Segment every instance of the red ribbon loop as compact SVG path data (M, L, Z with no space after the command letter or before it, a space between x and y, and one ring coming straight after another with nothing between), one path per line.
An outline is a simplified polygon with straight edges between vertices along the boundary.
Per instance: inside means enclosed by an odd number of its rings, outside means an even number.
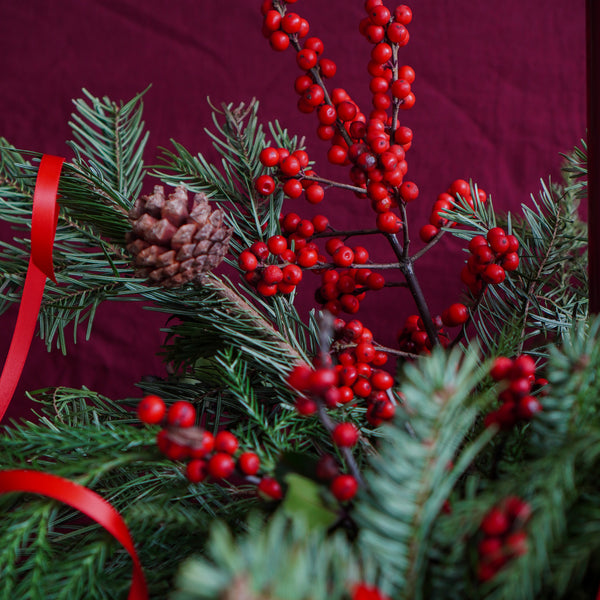
M53 269L52 252L58 216L58 205L56 201L59 180L64 158L43 154L38 172L33 200L31 236L31 253L16 324L7 357L0 378L0 419L1 421L10 403L24 367L35 329L43 295L46 277L56 282Z
M87 515L102 526L121 543L131 556L133 561L133 573L132 582L128 596L128 600L148 600L148 595L146 583L140 562L138 557L129 531L123 519L113 506L92 490L56 475L32 470L8 470L0 472L0 493L17 492L27 492L40 494L58 500Z

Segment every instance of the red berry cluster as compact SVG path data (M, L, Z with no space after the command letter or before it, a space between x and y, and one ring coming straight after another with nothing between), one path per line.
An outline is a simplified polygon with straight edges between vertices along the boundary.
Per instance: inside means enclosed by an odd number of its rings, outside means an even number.
M245 280L257 290L262 296L272 296L278 293L289 294L293 292L302 279L303 273L301 267L296 262L298 258L295 252L288 248L286 238L280 235L276 235L269 238L266 243L259 241L252 244L250 248L241 252L238 258L238 265L243 272ZM270 256L285 262L282 264L275 264L267 262ZM300 265L307 266L306 261L302 260ZM315 251L315 260L316 264L317 256ZM308 253L304 252L303 256Z
M199 483L210 477L215 480L228 479L235 475L258 483L258 491L272 499L280 499L282 495L281 486L273 479L267 477L253 479L258 475L260 468L260 459L254 452L239 452L239 443L235 435L227 431L221 431L215 436L203 429L195 426L196 418L196 410L189 401L176 401L168 409L161 397L154 395L146 395L138 404L137 413L140 420L147 424L161 424L165 427L159 432L156 439L159 450L171 460L179 461L188 460L185 471L188 479L194 483Z
M405 154L412 142L412 131L398 123L398 110L412 108L415 98L410 86L415 80L414 70L408 66L399 67L396 56L397 48L408 44L409 36L406 27L412 19L412 13L407 6L401 5L392 13L383 5L382 0L366 0L365 7L368 16L361 22L360 31L374 44L368 69L371 76L370 86L373 107L368 120L344 88L334 88L329 96L322 79L335 75L335 63L321 57L323 45L319 38L308 38L301 49L297 33L289 33L288 38L297 50L297 63L305 72L295 80L295 89L300 95L298 106L302 112L316 112L319 122L317 132L318 138L332 142L327 157L332 164L343 165L353 164L349 177L358 189L363 190L359 195L368 197L377 216L376 223L378 230L388 234L398 233L402 227L402 220L391 209L398 206L399 202L409 202L418 198L418 188L413 182L402 182L407 170ZM266 32L280 38L284 21L291 13L285 13L285 6L268 1L263 4L263 13L273 22ZM391 107L394 116L387 116Z
M423 226L420 230L419 234L422 241L426 243L430 242L439 232L442 227L456 225L456 223L451 221L440 213L451 211L459 199L464 200L471 208L475 208L475 202L485 203L487 197L486 193L481 189L477 189L477 198L473 199L470 186L468 182L462 179L456 179L449 187L445 193L439 194L432 208L429 223Z
M477 570L478 580L483 581L490 580L509 560L527 553L528 549L527 533L522 528L531 515L531 506L519 497L512 496L507 498L499 505L491 508L484 517L480 526L483 537L478 545L478 552L479 560Z
M259 155L259 159L262 165L273 170L272 174L261 174L255 181L255 189L263 196L271 195L276 189L279 182L284 193L288 198L295 199L300 197L304 191L306 201L312 204L317 204L324 199L324 190L321 185L309 178L317 176L315 172L309 168L309 155L303 150L296 150L291 153L284 147L269 147L263 149Z
M507 235L501 227L494 227L487 232L487 236L477 235L470 240L468 248L471 253L461 273L461 280L466 284L473 295L477 295L482 291L484 284L499 284L503 282L507 271L515 271L519 265L519 257L517 253L519 246L517 238L511 234Z
M268 38L271 46L275 51L284 51L290 46L290 37L294 36L294 39L303 38L308 34L309 26L308 22L295 13L291 12L283 15L276 9L275 11L272 0L267 0L262 4L263 24L263 35Z
M336 317L342 312L350 314L356 314L360 307L360 303L365 297L368 291L381 289L386 285L383 275L367 268L356 268L357 265L365 265L370 257L367 249L361 246L350 247L340 238L330 238L326 244L325 249L331 258L331 262L341 269L332 268L321 271L321 284L315 293L315 300Z
M397 335L397 340L401 351L413 354L429 354L432 348L432 345L424 326L422 318L417 315L409 315L406 320L402 328ZM433 318L433 323L437 331L438 339L443 348L449 346L450 340L443 328L444 323L441 317L437 316ZM453 311L451 315L458 315L460 311Z
M486 426L496 424L505 429L511 428L520 421L530 420L534 415L543 409L537 397L533 396L532 392L546 385L548 380L541 378L536 378L535 374L536 366L534 360L526 355L520 355L514 359L499 357L494 361L490 374L495 381L505 383L506 387L498 396L501 406L496 410L488 414L485 421Z

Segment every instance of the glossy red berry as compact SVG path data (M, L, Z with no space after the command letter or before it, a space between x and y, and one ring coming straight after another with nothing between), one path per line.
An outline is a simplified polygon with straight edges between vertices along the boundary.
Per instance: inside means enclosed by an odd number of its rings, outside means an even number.
M177 401L169 407L167 414L167 421L169 425L180 427L190 427L194 425L196 417L196 412L194 407L190 402L181 400L182 401Z
M348 267L353 263L354 259L354 253L351 248L342 244L333 253L332 257L333 261L337 266L344 267Z
M402 222L400 218L394 213L390 211L378 214L376 220L376 225L380 232L391 234L398 233L402 228Z
M315 51L308 48L299 51L296 56L296 60L299 67L304 70L309 70L317 65L318 57L317 53Z
M336 476L332 482L330 488L331 492L338 501L343 502L351 500L356 494L358 490L358 484L356 480L353 476L345 474Z
M252 452L245 452L240 455L238 459L238 465L240 470L246 475L255 475L259 471L260 467L260 461L259 456Z
M359 433L355 425L349 422L337 424L332 432L332 438L335 444L340 447L351 447L355 445L359 438Z
M283 280L284 282L295 286L302 280L302 270L298 266L293 264L289 264L282 268Z
M384 42L380 42L375 46L371 52L371 57L376 63L383 64L389 61L392 57L392 49L390 45Z
M164 401L158 395L146 395L139 403L137 407L137 415L141 422L148 424L157 424L162 421L166 413L166 407Z
M201 482L206 478L208 474L208 470L206 461L196 458L190 461L186 466L186 475L189 481L193 483L197 483Z
M406 5L399 5L395 8L394 15L394 20L404 25L408 25L412 20L412 12L410 8Z
M305 189L305 197L308 202L312 204L316 204L322 201L324 197L324 190L322 186L317 183L313 183Z
M337 68L336 64L333 60L325 58L321 58L318 63L319 69L323 78L331 78L336 75Z
M490 284L499 284L503 282L505 278L505 272L503 268L499 265L495 264L489 264L482 273L482 277L484 281Z
M267 241L267 247L270 253L277 256L287 249L287 241L285 237L281 235L275 235L270 237Z
M282 489L280 485L275 479L268 477L264 477L260 482L258 486L258 490L259 494L269 500L280 500L283 496Z
M277 51L284 51L289 47L290 43L289 37L284 31L278 30L271 33L269 37L269 42L272 48Z
M207 466L208 472L211 476L217 479L225 479L231 476L235 469L235 462L230 454L221 452L216 452L210 459Z
M211 433L203 430L201 440L194 442L194 444L189 447L190 453L191 458L202 458L214 450L214 437Z
M255 184L255 188L258 193L262 195L267 196L271 194L275 191L276 186L275 181L270 175L261 175L256 179Z
M220 431L216 436L214 440L214 447L217 452L224 452L231 455L235 454L238 448L238 441L235 435L228 431Z
M243 271L252 271L256 269L258 265L258 261L256 256L252 252L248 250L243 250L238 258L238 264Z

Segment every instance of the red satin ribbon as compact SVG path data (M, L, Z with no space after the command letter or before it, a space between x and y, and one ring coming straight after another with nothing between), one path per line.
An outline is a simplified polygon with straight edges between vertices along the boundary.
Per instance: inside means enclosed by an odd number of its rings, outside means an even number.
M148 595L146 583L139 559L136 553L132 538L124 521L116 509L99 495L85 487L58 476L42 472L30 470L7 470L0 472L0 493L15 492L27 492L41 494L60 501L84 513L102 526L121 543L131 556L133 560L133 578L127 600L148 600Z
M59 207L56 201L59 180L64 158L44 154L39 167L33 200L31 235L31 254L15 328L6 360L0 379L0 422L9 405L21 375L29 350L35 329L43 295L46 278L56 281L53 269L52 251L57 223Z

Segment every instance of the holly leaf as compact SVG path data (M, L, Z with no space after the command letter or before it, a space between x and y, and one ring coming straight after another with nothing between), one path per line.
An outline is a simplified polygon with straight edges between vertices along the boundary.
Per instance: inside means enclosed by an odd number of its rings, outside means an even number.
M281 508L287 516L293 519L302 519L310 530L325 529L330 527L337 519L337 515L334 511L327 507L321 495L321 490L319 484L307 478L295 473L288 473L285 477L287 488L286 494Z

